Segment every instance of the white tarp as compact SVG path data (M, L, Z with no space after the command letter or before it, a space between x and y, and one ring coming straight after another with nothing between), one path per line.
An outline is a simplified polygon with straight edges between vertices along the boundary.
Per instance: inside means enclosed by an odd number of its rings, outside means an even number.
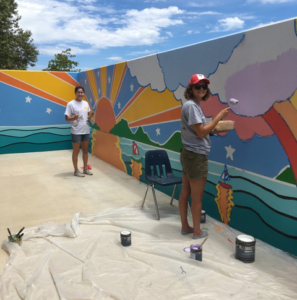
M141 299L145 300L158 299L162 300L173 299L181 300L190 299L283 299L297 299L297 260L282 251L257 240L256 245L256 259L254 263L247 264L235 259L235 239L239 232L207 216L207 222L201 226L209 232L209 237L203 247L203 262L192 260L183 249L201 241L191 239L191 235L184 236L180 235L180 222L177 206L160 205L161 221L156 221L154 205L148 202L142 211L139 203L130 206L91 215L79 213L74 216L70 224L61 225L50 223L34 228L26 229L22 246L4 241L2 246L10 255L0 279L0 291L1 299L47 299L51 300L60 299ZM120 231L126 229L132 231L132 244L129 248L120 245Z

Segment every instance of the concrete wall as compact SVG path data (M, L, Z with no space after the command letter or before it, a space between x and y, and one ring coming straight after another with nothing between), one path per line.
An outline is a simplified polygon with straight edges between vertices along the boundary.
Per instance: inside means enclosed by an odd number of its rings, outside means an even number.
M211 137L212 149L209 158L209 175L202 205L208 214L224 223L293 254L297 255L297 192L296 188L297 174L297 50L296 20L289 20L283 22L191 46L110 66L79 73L76 79L86 90L86 98L94 110L92 153L121 170L145 182L144 167L144 155L147 150L163 148L168 152L175 173L181 177L181 167L179 161L179 152L182 146L180 136L180 113L184 100L183 93L191 74L202 73L209 77L211 84L212 97L202 105L205 115L210 119L225 107L229 106L233 109L227 118L235 121L235 131ZM68 83L63 78L65 88L70 84L68 98L58 97L65 100L62 105L46 97L38 97L40 105L27 123L19 122L24 113L21 109L33 106L34 101L27 102L26 96L33 98L35 94L16 86L20 95L17 102L3 95L10 95L8 91L13 85L2 80L12 73L2 71L0 75L1 100L0 105L0 126L42 126L54 123L43 123L57 108L56 124L60 125L66 123L60 117L64 112L64 105L73 97L72 90L76 82ZM31 71L20 79L17 75L12 77L30 84ZM240 101L235 107L229 101L231 97ZM55 105L50 114L46 113L48 104ZM12 120L11 110L20 115ZM48 88L56 89L55 84L49 81ZM39 73L47 78L57 74ZM167 188L162 190L170 195L172 188ZM7 109L4 114L2 110L3 102ZM229 180L221 175L229 173ZM34 120L42 114L41 121ZM3 113L6 121L1 120ZM0 128L2 137L5 132ZM40 85L41 91L46 87ZM40 82L36 79L35 84Z

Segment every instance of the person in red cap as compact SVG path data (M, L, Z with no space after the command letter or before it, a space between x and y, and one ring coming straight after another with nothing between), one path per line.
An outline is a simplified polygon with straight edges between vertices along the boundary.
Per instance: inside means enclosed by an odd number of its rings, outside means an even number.
M210 96L210 90L208 86L211 81L202 74L194 74L190 79L184 95L187 100L183 105L181 116L181 134L182 142L184 146L181 152L180 158L183 172L182 183L182 188L179 199L179 207L182 226L181 233L183 235L193 233L193 239L205 238L209 233L200 229L200 224L202 205L202 199L208 174L208 157L211 146L209 135L216 133L214 129L218 122L228 115L230 107L223 109L212 121L207 124L205 116L200 106L200 101L207 101ZM193 223L193 227L190 227L187 219L188 203L189 195L192 199L192 207L191 205Z

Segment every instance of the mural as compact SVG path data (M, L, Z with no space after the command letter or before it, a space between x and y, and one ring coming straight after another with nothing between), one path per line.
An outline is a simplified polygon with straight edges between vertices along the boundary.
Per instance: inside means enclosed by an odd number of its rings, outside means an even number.
M78 85L78 74L74 73L56 72L42 72L12 71L0 70L0 88L1 92L0 105L0 154L57 150L66 149L71 149L72 145L70 133L70 123L65 121L64 115L66 104L74 98L74 87Z
M169 156L175 175L181 176L179 154L182 147L180 131L180 113L184 102L183 93L191 74L202 73L209 77L212 97L201 105L209 120L225 107L230 106L232 111L227 118L236 122L234 130L211 137L212 147L209 157L209 173L203 201L203 208L209 215L226 224L297 256L297 91L297 21L289 20L283 22L195 45L110 66L98 68L77 74L53 72L34 72L0 71L1 98L0 103L0 153L5 153L71 148L69 124L64 121L64 110L67 102L74 98L73 87L79 84L85 87L87 100L96 113L90 123L92 130L92 140L90 151L96 156L145 183L144 158L146 151L154 149L165 149ZM170 195L173 187L159 188ZM230 98L238 99L238 104L232 105Z
M146 151L158 148L167 149L176 176L181 176L181 167L179 161L179 153L182 146L180 134L180 114L184 100L183 93L191 74L202 73L210 78L212 95L210 99L202 105L205 114L210 119L225 107L230 106L232 110L227 119L235 121L235 130L211 137L212 149L209 158L209 175L202 207L213 217L235 228L291 253L297 255L297 194L296 190L297 172L297 77L297 49L296 22L291 20L219 39L127 62L79 73L79 83L86 88L87 96L95 112L92 153L123 171L145 182L144 169L144 156ZM239 100L237 105L230 104L231 97ZM171 194L172 190L168 188L161 191Z

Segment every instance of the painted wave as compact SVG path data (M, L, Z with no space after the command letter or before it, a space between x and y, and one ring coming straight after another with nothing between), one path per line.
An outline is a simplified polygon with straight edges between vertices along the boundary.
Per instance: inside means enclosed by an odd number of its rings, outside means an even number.
M60 126L38 127L0 127L0 154L18 153L43 151L64 150L72 148L71 136L70 131L70 126L69 125L65 126Z
M228 167L231 181L225 182L231 185L234 206L231 212L231 219L228 225L258 238L290 253L297 254L297 207L296 186L288 184L266 177L232 167ZM217 191L216 187L221 180L220 176L224 169L224 164L211 161L209 161L209 174L205 190L203 206L209 215L221 221L221 217L217 205L214 200L217 196ZM126 164L128 173L131 174L130 164L132 159L141 160L143 168L143 174L140 179L146 183L144 172L144 159L146 151L155 149L157 148L137 142L139 151L139 155L132 154L132 140L120 138L120 146L122 150L122 157ZM179 160L179 153L167 150L168 155L174 172L177 176L182 176L181 167ZM172 188L157 188L169 195L172 193ZM180 187L178 187L177 194L180 192ZM246 223L241 221L246 219Z

